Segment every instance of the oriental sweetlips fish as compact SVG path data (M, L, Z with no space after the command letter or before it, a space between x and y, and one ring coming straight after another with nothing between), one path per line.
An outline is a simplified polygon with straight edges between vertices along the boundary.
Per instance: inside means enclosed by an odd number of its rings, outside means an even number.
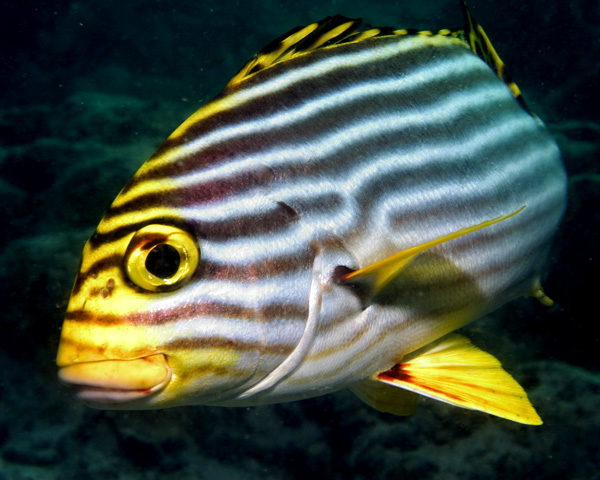
M144 164L117 197L85 247L65 318L57 359L60 380L73 385L80 400L100 408L147 409L191 404L245 406L298 400L348 388L376 409L400 415L412 413L418 394L526 424L542 423L524 391L495 358L452 331L518 297L528 294L549 305L539 282L551 240L565 208L566 178L558 148L543 124L529 111L484 32L463 3L465 27L457 30L422 31L372 27L338 15L292 31L264 48L228 84L222 93L187 119Z

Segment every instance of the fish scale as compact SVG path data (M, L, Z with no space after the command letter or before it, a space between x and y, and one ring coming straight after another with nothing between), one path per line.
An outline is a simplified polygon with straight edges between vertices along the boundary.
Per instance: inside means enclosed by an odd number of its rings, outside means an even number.
M257 55L227 86L221 95L196 112L174 132L122 190L88 242L65 319L58 357L61 379L76 386L82 400L105 408L156 408L183 404L250 405L300 399L348 387L377 408L402 414L397 387L434 396L418 373L403 374L400 362L463 325L517 297L530 294L548 303L538 284L549 245L565 206L565 176L558 149L542 123L529 113L486 36L466 9L466 31L417 32L412 30L373 29L357 21L333 17L291 33ZM470 345L453 337L425 357L435 359L459 348L478 365L490 356L473 354ZM134 389L140 374L156 377L155 388ZM501 415L534 424L540 417L530 412ZM438 399L470 408L455 396L438 394ZM523 390L502 369L510 392ZM112 373L127 374L127 380L113 385ZM150 358L152 369L138 360Z

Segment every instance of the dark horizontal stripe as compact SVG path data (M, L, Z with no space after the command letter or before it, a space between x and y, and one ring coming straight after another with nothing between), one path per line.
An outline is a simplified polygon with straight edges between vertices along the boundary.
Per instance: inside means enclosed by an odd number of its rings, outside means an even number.
M199 337L197 338L183 338L167 341L158 345L153 345L153 353L158 352L163 354L162 349L168 354L173 350L184 350L207 349L211 348L228 349L244 352L259 352L267 354L289 354L296 346L283 344L266 345L256 342L245 342L222 337ZM75 347L79 350L84 350L88 353L95 353L101 355L110 355L111 348L105 344L101 345L85 344L64 335L61 338L61 344L63 347ZM126 352L129 358L138 358L148 355L148 346L143 346ZM122 349L118 349L121 355L124 353Z
M101 233L97 231L90 237L89 244L92 249L96 249L103 244L117 241L138 230L147 225L156 224L174 226L182 229L192 234L197 233L190 229L190 224L184 220L177 216L165 215L158 215L143 221L123 225L114 229Z
M276 208L263 214L257 215L237 216L230 219L216 222L187 219L184 229L194 233L201 240L211 240L218 241L233 238L248 237L270 233L280 232L293 223L299 221L304 214L315 211L320 212L328 211L332 212L344 206L344 200L338 192L319 195L301 196L272 203ZM108 238L114 237L118 238L129 234L145 225L156 223L161 223L161 220L150 219L146 221L132 224L135 228L130 228L127 224L121 225L113 230L107 230L101 234L96 233L93 238L103 237ZM201 211L201 205L190 203L181 206L189 208L197 207ZM166 224L172 224L172 221L167 221Z
M157 190L139 195L124 203L110 208L105 217L109 219L115 216L150 208L155 207L179 207L196 204L209 204L236 193L244 192L259 187L264 187L274 180L274 172L266 167L259 166L251 171L245 171L227 178L207 182L189 187L183 187L165 190Z
M522 240L526 238L531 239L527 244L528 248L524 249L522 242L519 247L517 256L511 255L504 255L500 258L494 258L487 268L477 272L478 277L496 273L512 264L525 264L529 260L538 257L537 253L548 244L549 240L555 232L555 227L549 228L544 228L544 224L548 225L553 223L548 221L549 216L558 217L563 204L562 197L557 196L551 201L540 206L533 217L519 214L505 221L510 223L501 222L490 228L501 228L500 232L490 236L474 234L463 238L470 240L465 242L455 244L453 250L457 252L464 251L481 251L481 255L485 255L485 244L488 244L498 237L512 238ZM527 207L522 213L527 212ZM480 231L484 233L485 229Z
M264 260L241 265L227 264L223 264L206 261L202 266L201 276L218 280L246 281L250 284L253 280L267 278L292 272L297 271L303 268L307 270L311 268L312 263L315 253L313 249L309 247L298 252L292 256L288 257L280 257L268 258Z
M217 364L210 364L204 363L201 365L195 366L193 370L183 370L177 373L181 382L186 382L192 379L206 378L208 375L224 377L232 379L239 379L244 380L250 377L254 373L254 369L251 368L247 369L240 369L239 367L233 368L229 365L225 366L220 366Z
M386 219L391 231L402 232L416 229L425 229L427 225L433 225L437 222L444 223L448 218L452 219L456 218L459 211L464 208L459 200L449 201L454 196L449 192L449 198L441 198L435 202L423 203L420 207L407 212L404 208L395 214L392 210ZM502 222L493 229L502 228L503 234L515 233L521 236L526 230L535 235L539 233L533 226L536 222L545 223L548 215L556 211L562 202L562 197L555 198L553 202L546 204L529 203L532 193L545 191L548 187L540 178L538 170L532 169L519 177L520 182L537 188L529 188L529 198L523 197L522 201L526 208L524 212L510 221L511 228L507 228L507 223ZM478 197L471 193L464 200L471 204L469 216L464 216L466 222L470 219L471 224L466 223L459 228L465 227L509 213L506 209L506 205L499 203L499 197L490 190L478 191ZM380 189L383 196L386 192L391 196L398 195L393 187L387 188L383 185ZM529 228L525 229L521 218L528 218ZM528 217L532 209L536 209L537 215L532 219ZM494 212L489 214L487 218L477 212ZM478 235L470 235L469 238L481 237ZM499 190L504 190L500 184ZM417 187L413 191L420 191ZM519 201L517 196L515 203Z
M204 280L218 280L247 281L270 277L296 271L303 268L309 269L314 258L315 250L313 246L308 246L289 257L270 257L264 260L239 265L215 263L205 259L201 259L199 267L191 282L200 282ZM116 267L120 270L116 275L116 288L120 288L124 285L134 289L139 293L144 293L155 296L155 292L146 291L134 285L127 279L123 269L123 255L115 254L101 259L92 264L88 269L79 273L76 280L72 295L79 294L83 286L89 278L95 278L106 270ZM86 294L92 296L100 294L104 286L96 286ZM114 323L116 320L109 316L105 319L105 323Z
M445 122L426 123L399 128L395 130L389 130L384 123L380 133L365 139L359 144L353 143L341 145L335 153L323 158L318 158L318 144L313 148L316 156L312 156L310 148L303 147L307 152L306 160L291 162L269 168L257 164L257 170L249 170L230 177L189 186L147 193L109 210L106 215L107 220L117 215L155 207L187 207L212 203L228 196L239 195L253 189L266 187L272 182L289 182L296 178L339 176L349 169L371 158L375 155L387 152L391 155L401 152L400 147L407 149L415 146L434 147L437 140L443 141L448 139L448 126ZM332 132L319 122L298 127L295 131L271 132L267 143L280 143L283 148L290 148L294 142L304 143L310 137L316 142L323 140L323 134ZM492 112L484 109L474 116L467 106L463 115L451 120L460 123L460 130L468 139L468 134L481 132L483 119L494 116L499 105L491 105ZM354 105L343 107L348 110L345 114L354 116L354 120L364 117L366 122L394 111L389 105L370 105L366 103L358 106ZM403 112L394 112L400 119ZM369 112L363 112L359 108L363 106ZM514 101L507 93L507 100ZM237 147L232 138L232 147Z
M159 348L163 348L167 351L176 350L195 350L215 348L218 349L225 349L242 352L259 352L263 354L288 355L294 350L295 345L291 345L273 344L267 345L256 342L244 342L221 337L205 337L191 338L181 338L162 343Z
M355 193L357 202L367 210L384 195L411 197L415 198L419 196L418 192L423 192L419 203L424 207L427 199L426 193L437 187L454 185L458 188L466 186L471 182L483 186L495 171L499 175L513 166L523 154L526 148L547 148L549 138L537 137L534 131L529 130L514 136L498 137L496 131L500 125L481 126L481 123L488 112L481 112L481 116L470 114L454 119L461 126L448 128L448 124L429 129L421 140L423 151L430 149L425 160L408 165L401 162L390 163L381 175L373 176L361 184ZM467 143L477 135L488 133L493 139L493 144L482 141L477 150L468 150ZM469 192L468 202L480 201L478 197L489 196L492 192L484 190ZM418 136L411 139L405 138L405 153L410 151L411 146L418 146ZM464 146L463 150L450 155L448 147ZM528 114L516 111L515 120ZM507 186L516 179L505 179ZM399 149L398 154L402 155L403 151ZM523 165L524 170L531 166ZM507 120L512 117L510 112ZM408 135L409 131L402 134Z
M106 270L116 267L122 268L123 262L123 256L119 254L114 254L103 258L93 263L87 270L79 272L76 278L71 295L77 295L83 286L87 279L97 277L101 273Z
M232 217L231 219L218 221L196 221L190 220L189 224L194 226L195 230L200 233L201 237L204 239L217 241L221 240L258 235L280 230L290 225L299 220L298 212L293 208L283 202L273 202L273 207L271 210L254 215ZM193 208L193 204L187 205L182 205L182 207Z
M221 264L201 259L200 267L192 281L214 280L251 281L257 279L266 278L299 270L301 268L310 268L315 252L311 246L289 257L272 257L264 260L237 266L232 264ZM119 255L112 255L95 263L87 270L78 274L73 291L73 295L78 294L85 283L90 277L94 278L109 268L118 267L120 274L118 280L143 293L155 294L155 292L146 292L137 288L123 277L123 257ZM93 296L99 293L102 287L97 287L88 294Z
M283 202L275 202L275 209L262 214L239 217L235 217L229 220L205 222L201 222L201 228L207 239L218 241L233 238L238 238L263 234L278 231L292 224L300 219L297 211L293 208Z
M228 148L238 156L227 155L224 161L238 161L247 157L239 155L257 155L276 146L290 148L296 143L301 153L303 147L307 152L306 161L301 161L296 164L276 166L271 170L250 171L233 177L164 192L154 192L137 198L108 212L108 217L122 213L155 206L183 206L192 201L200 203L219 199L231 194L243 192L255 186L263 186L271 180L273 172L277 181L289 180L290 176L318 171L322 174L328 174L326 162L331 162L339 174L344 167L358 164L382 149L404 148L419 144L425 137L432 146L437 138L448 141L449 136L456 136L459 132L478 131L484 130L486 122L501 112L511 108L518 113L523 113L508 91L505 104L490 103L489 108L480 108L476 113L466 106L463 114L448 121L457 125L450 129L448 122L427 122L403 127L397 131L388 131L384 123L380 134L365 140L360 144L350 143L345 147L341 146L336 155L317 160L310 150L311 142L323 141L323 135L332 132L332 127L337 129L344 118L372 120L380 116L394 113L399 119L404 114L411 114L420 106L426 108L447 94L462 90L466 99L470 93L469 88L486 83L500 81L492 74L482 76L480 71L457 82L442 82L434 88L419 90L417 98L404 99L387 96L377 99L364 99L360 102L340 103L330 108L328 114L299 124L271 130L260 135L248 134L250 141L244 136L229 139L213 147L219 149ZM135 178L136 182L144 178L161 178L205 168L206 164L202 154L198 154L199 160L195 161L195 155L177 162L167 163L164 168L155 169L144 176Z
M282 129L279 136L272 130L240 136L209 147L200 155L188 157L183 161L152 165L152 161L171 148L181 146L228 125L239 125L246 121L258 121L275 113L291 112L324 93L339 93L360 83L387 81L395 77L400 81L411 72L428 64L435 66L441 60L455 59L458 63L466 56L473 56L469 51L459 46L454 45L442 51L437 48L423 48L395 58L329 72L315 78L307 79L294 83L281 91L271 92L251 100L239 106L219 112L199 121L181 138L168 140L149 161L149 169L139 179L161 178L209 167L228 162L240 151L251 152L299 135L297 129L313 125L315 131L322 131L324 125L334 125L353 117L352 110L358 106L343 101L330 107L326 114ZM411 94L400 91L397 96L371 96L362 101L365 109L371 106L373 113L382 108L410 106L414 108L440 95L452 85L458 90L481 80L482 71L487 79L493 78L498 81L492 71L482 70L449 82L443 76L436 82L428 83ZM259 73L240 88L245 89L270 80L283 73L302 68L330 55L336 55L339 50L333 49L313 53ZM350 51L364 50L365 46L361 43L343 46ZM225 98L228 93L217 98ZM381 40L390 41L387 37Z
M293 319L300 320L306 318L308 313L307 307L302 307L292 304L269 304L257 309L244 307L239 305L215 302L203 302L199 303L188 304L165 310L155 310L147 312L138 312L124 315L114 314L105 314L99 315L86 310L80 310L68 311L65 316L66 320L97 325L163 325L181 320L208 317L227 318L251 321L275 321L281 319Z
M73 349L77 352L85 352L86 357L92 356L91 354L98 356L94 361L111 358L122 359L123 351L120 344L110 344L104 343L100 344L92 343L82 343L80 339L67 336L63 330L60 340L61 348L66 348ZM134 359L149 355L148 346L146 345L127 351L128 358ZM116 357L113 357L110 352L113 348L118 352ZM75 355L73 363L80 363L76 360L80 355ZM156 353L153 349L152 354ZM61 367L67 365L63 364Z

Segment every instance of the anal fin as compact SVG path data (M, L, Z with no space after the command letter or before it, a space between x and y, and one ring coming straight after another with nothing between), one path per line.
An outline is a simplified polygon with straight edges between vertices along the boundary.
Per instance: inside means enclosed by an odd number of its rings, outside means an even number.
M387 385L391 385L463 408L478 410L523 424L540 425L542 421L528 399L527 394L514 378L504 370L496 358L473 345L467 338L457 334L451 334L419 350L415 356L385 372L376 375L377 380Z
M410 391L398 388L394 386L384 383L372 378L367 378L352 386L350 390L365 403L374 408L380 411L400 416L407 416L413 414L417 407L418 395Z

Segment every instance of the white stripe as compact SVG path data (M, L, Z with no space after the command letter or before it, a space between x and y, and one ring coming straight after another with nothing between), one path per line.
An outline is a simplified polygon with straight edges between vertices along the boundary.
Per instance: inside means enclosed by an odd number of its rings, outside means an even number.
M335 132L324 135L314 140L293 143L293 138L287 145L276 147L248 156L241 156L237 159L233 158L225 164L203 170L203 171L171 178L179 188L187 188L253 171L260 165L272 167L283 167L301 162L314 163L320 159L329 157L341 149L361 144L384 133L389 133L421 125L425 131L436 124L442 125L450 123L460 116L466 115L470 111L477 110L483 107L496 106L500 102L514 102L503 84L495 83L491 85L485 85L469 90L468 95L462 92L444 96L437 102L418 112L398 112L374 118L359 119L351 123L343 123ZM525 122L530 129L538 126L524 113ZM359 167L364 170L364 165L360 162ZM495 131L486 134L495 136Z
M436 143L433 147L418 145L412 150L404 151L402 155L392 156L387 152L380 156L370 159L368 173L361 164L347 174L346 180L340 178L335 181L325 180L318 183L309 179L303 178L295 183L285 183L267 193L272 202L282 201L292 205L301 198L311 198L317 195L340 193L340 199L352 199L365 182L389 173L391 167L402 165L408 173L412 168L419 170L430 161L452 162L464 158L465 151L476 154L479 149L488 149L500 146L508 139L518 135L527 135L530 130L536 130L540 128L528 117L523 117L522 121L516 121L512 118L496 129L497 135L490 139L487 131L473 136L466 141L456 144L454 139L449 139L447 144ZM348 200L336 211L328 211L304 217L302 222L292 224L277 232L269 232L252 237L234 238L221 241L205 242L203 248L206 255L218 262L240 265L252 261L265 260L272 257L289 256L306 247L306 243L326 232L343 236L353 229L363 212L358 210L353 200ZM433 190L433 186L420 184L415 192L401 192L408 198L420 199L413 209L423 208L423 190ZM476 184L479 199L489 193L488 188L498 189L498 185L508 182L506 178L500 177L495 183L492 178L482 189ZM187 208L182 211L183 215L191 220L202 220L202 208ZM227 218L229 213L228 205L230 200L226 199L220 204L223 219ZM244 215L252 215L256 212L246 210ZM440 182L447 182L444 177Z
M263 344L265 340L263 331L258 320L233 319L229 318L205 316L199 318L193 317L159 326L168 330L168 335L164 335L166 344L181 339L205 339L213 337L242 341L252 343ZM292 330L301 333L307 319L290 319L282 317L282 323L275 320L269 322L269 329ZM278 345L295 347L294 338L286 338L280 335ZM276 338L277 334L271 337Z
M249 102L284 90L295 84L330 74L335 71L352 70L363 65L385 61L408 52L429 48L433 45L440 47L447 47L452 44L459 46L458 41L444 36L433 36L427 37L416 36L412 37L398 37L386 44L376 43L373 48L356 52L343 54L337 51L335 55L324 59L301 68L297 68L250 88L243 89L215 101L212 106L215 112L229 110L243 105ZM193 114L181 127L185 127L188 122L195 123ZM469 52L468 46L464 44L465 51ZM171 158L171 150L168 157Z
M445 59L435 66L430 61L424 66L409 73L403 70L401 77L389 81L367 82L349 88L341 92L315 98L308 103L287 112L275 114L269 117L262 117L252 121L247 120L240 124L221 128L182 146L171 148L154 161L161 166L169 163L179 161L185 157L199 154L202 150L220 142L242 135L260 132L304 121L334 106L357 100L399 92L428 88L431 82L481 72L490 72L489 68L465 47L465 54L458 59L451 60ZM254 99L251 94L254 90L260 90L262 96L270 94L270 84L279 85L279 78L259 86L230 95L219 101L225 102L223 110L231 109ZM282 75L298 82L330 72L317 70L317 74L304 75L300 73L318 64ZM141 182L119 199L119 204L134 196L136 191L145 183ZM350 66L338 62L335 58L326 63L334 62L340 68L346 68ZM193 120L193 114L180 128ZM241 96L245 98L240 103L235 99ZM287 86L295 83L286 81L282 82ZM379 58L369 57L374 62ZM148 171L152 171L151 163ZM275 88L273 92L280 91ZM360 55L364 57L364 51Z
M443 183L416 182L408 187L403 185L400 192L391 190L386 194L380 194L370 210L374 223L381 225L389 225L391 216L397 219L404 215L414 220L401 223L403 235L408 242L423 242L422 231L425 225L431 225L431 232L434 237L467 226L468 222L477 223L475 212L481 211L482 221L504 214L510 213L509 208L517 209L521 206L517 197L508 205L506 197L488 219L482 217L494 207L489 205L488 199L500 197L508 184L516 180L528 185L523 191L523 202L528 202L528 213L543 204L536 202L534 192L551 191L554 196L556 190L539 177L536 167L546 163L557 153L555 145L548 142L543 148L537 143L525 146L518 158L495 166L493 170L486 171L486 177L469 177L463 181L458 177L447 177ZM440 219L430 211L451 211L458 205L469 205L470 209L455 213L443 220L443 226L448 232L435 231L439 226ZM452 152L447 152L448 156L439 159L440 166L452 160ZM414 212L421 212L418 218L414 216ZM411 223L415 223L415 230L411 230ZM477 203L480 198L483 204Z
M150 306L153 310L166 310L176 308L188 303L204 304L217 303L231 304L250 309L258 309L270 304L278 304L295 306L299 308L305 308L307 299L304 295L308 290L310 277L306 270L299 270L269 277L238 280L230 280L224 279L214 280L202 278L180 290L174 295L153 300Z
M356 101L362 101L369 98L431 88L431 83L451 80L455 77L459 78L483 71L489 71L488 67L483 64L474 56L472 60L468 57L456 59L445 59L434 66L427 64L421 67L390 80L363 82L343 90L313 98L298 107L274 114L268 117L259 117L215 130L181 147L175 147L169 154L168 162L176 161L185 155L195 155L212 146L237 137L269 131L273 129L291 126L311 119L330 109Z
M518 118L511 112L507 115L495 117L495 126L477 130L468 130L464 132L468 139L450 138L444 143L434 139L431 146L416 144L410 150L402 149L402 155L383 151L376 157L369 158L367 167L364 162L358 163L354 169L337 178L320 182L310 179L302 178L294 183L272 184L268 191L262 187L259 195L254 191L245 192L240 195L224 197L221 202L199 207L194 205L177 210L178 214L195 221L235 220L235 218L259 215L268 211L278 200L293 205L298 199L331 193L353 196L367 183L399 168L408 173L425 168L432 162L452 163L461 160L466 152L476 155L480 150L484 152L499 147L509 139L523 138L539 130L538 125L524 113ZM457 111L465 112L470 108L478 108L478 101L485 104L497 96L501 100L507 100L507 91L496 87L487 89L485 101L481 92L474 96L476 100L470 102L458 93L442 103L437 103L425 113L415 114L410 120L405 117L391 116L356 124L348 133L347 129L319 141L306 144L314 153L313 158L315 162L332 154L340 147L364 141L367 135L372 136L402 128L415 123L423 123L430 126L436 117L441 124L453 120ZM255 168L257 162L263 163L296 164L312 154L302 154L302 148L287 148L244 160L211 170L212 176L217 172L222 176L231 173L223 170L238 170ZM267 257L265 245L260 246L255 243L264 242L275 250L273 255L292 254L296 249L289 241L269 233L259 237L254 237L253 243L248 238L238 239L237 254L230 260L234 263L243 262L244 255L262 253L261 260ZM329 218L315 221L322 223L320 228L335 230L338 235L354 228L353 215L342 209L337 212L328 212ZM225 253L228 244L211 252L218 261L226 262L232 252ZM296 231L305 242L311 237L308 232ZM185 179L190 183L204 173L189 176ZM505 157L504 162L524 163L511 157ZM126 221L130 214L125 213L120 216ZM408 198L419 198L421 195L407 195ZM193 187L189 185L185 188L203 188L199 185ZM119 217L115 217L112 222L117 222ZM439 179L447 183L448 178Z

